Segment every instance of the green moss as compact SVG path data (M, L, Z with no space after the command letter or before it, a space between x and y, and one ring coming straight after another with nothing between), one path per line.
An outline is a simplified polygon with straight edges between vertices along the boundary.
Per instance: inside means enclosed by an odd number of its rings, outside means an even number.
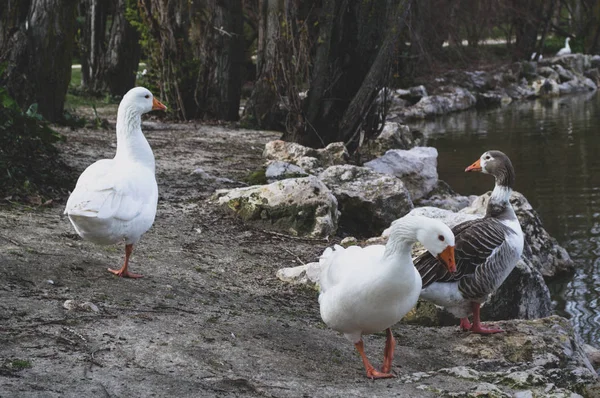
M266 173L265 175L266 171L264 168L261 168L251 172L250 174L243 178L243 181L249 184L250 185L263 185L267 184Z
M16 371L22 371L20 370L31 368L32 366L31 362L27 360L15 359L13 359L6 364L6 366L9 370Z

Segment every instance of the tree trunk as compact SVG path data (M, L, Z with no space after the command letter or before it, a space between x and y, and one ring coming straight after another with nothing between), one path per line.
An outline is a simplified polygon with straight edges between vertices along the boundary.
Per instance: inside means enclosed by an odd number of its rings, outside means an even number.
M513 60L529 60L537 42L537 36L541 23L540 15L543 15L543 6L544 2L539 0L513 0L513 11L514 9L513 23L515 27L515 34L516 38L513 53Z
M281 130L283 126L276 116L278 112L278 103L279 99L275 80L277 63L276 54L276 48L279 35L279 21L284 9L283 0L260 0L259 7L259 30L257 50L257 79L252 93L245 106L243 119L248 124L257 128Z
M126 19L127 0L117 0L117 2L110 33L107 50L103 59L103 72L102 76L99 80L103 83L103 90L105 87L112 96L121 96L135 86L136 75L141 54L141 48L139 42L140 37L137 31Z
M212 111L218 118L223 120L234 121L239 119L239 109L242 83L241 78L242 67L244 60L243 25L242 0L223 0L216 2L215 11L214 26L219 28L216 32L216 37L212 40L216 49L215 80L211 83L216 89Z
M64 103L71 75L71 65L75 31L76 3L57 0L31 0L28 4L27 14L25 14L25 4L10 3L2 12L3 26L13 25L11 30L1 29L8 35L2 38L2 54L0 54L0 62L9 61L4 79L9 92L23 110L33 103L38 103L38 112L51 121L58 121L63 117Z
M141 53L141 48L139 42L139 34L126 18L127 0L113 0L109 2L104 0L83 0L80 11L86 18L86 23L82 33L81 59L82 63L82 87L90 92L99 93L106 92L114 96L122 96L135 85L136 74ZM107 26L110 19L111 25Z

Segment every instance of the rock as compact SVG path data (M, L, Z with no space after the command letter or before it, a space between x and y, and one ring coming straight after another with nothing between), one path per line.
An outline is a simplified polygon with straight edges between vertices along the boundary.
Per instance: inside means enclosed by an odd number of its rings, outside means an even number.
M559 84L560 95L573 94L573 93L584 92L595 91L597 88L596 84L590 79L586 77L578 77L563 83Z
M364 166L380 173L391 174L401 179L410 193L412 200L417 200L425 196L431 192L437 182L438 177L437 170L437 149L430 147L416 147L409 150L390 150L386 152L384 156L365 163Z
M528 257L524 255L500 287L494 292L490 296L483 305L481 310L482 318L488 320L523 319L534 319L549 316L552 312L551 299L549 290L541 274Z
M590 60L590 66L596 68L600 68L600 55L593 55Z
M313 176L303 178L287 179L266 185L254 186L229 190L217 190L212 198L223 210L237 215L247 222L258 225L260 227L279 231L296 236L303 236L319 238L326 237L335 233L339 215L336 198L331 192L320 180Z
M560 95L560 90L559 85L554 79L548 78L543 79L539 79L535 80L532 84L532 88L537 96L542 97L555 97Z
M538 68L538 73L539 75L552 80L557 81L559 80L559 76L557 72L552 68L547 66L543 67Z
M349 247L350 246L356 245L358 244L358 240L354 237L350 236L349 237L345 237L340 243L341 246L345 248Z
M410 107L403 109L399 112L399 116L406 120L421 119L436 115L440 115L467 109L475 106L476 102L475 96L467 90L461 87L444 87L445 92L441 94L424 97L417 103Z
M275 140L267 143L263 152L263 156L266 160L275 161L281 161L297 165L310 174L315 174L321 171L320 168L334 165L343 164L347 162L349 155L343 143L340 142L332 143L321 149L315 149L303 146L296 143L279 140Z
M553 65L553 69L556 71L559 76L560 80L560 82L565 82L571 80L575 78L575 76L572 71L567 70L557 63L556 65Z
M381 156L391 149L409 149L414 147L420 143L423 137L420 133L411 131L409 127L406 125L394 122L386 122L382 131L376 139L368 141L360 149L361 159L367 161Z
M535 91L529 87L517 84L512 84L508 86L507 85L506 89L506 94L510 97L515 100L519 100L527 98L535 97Z
M598 86L600 85L600 69L598 68L593 68L586 70L586 71L584 75L588 78Z
M567 320L556 316L530 321L519 320L503 322L499 325L508 332L489 337L471 334L464 334L456 340L456 334L449 338L455 341L451 348L443 352L444 358L443 365L448 363L452 365L431 371L401 375L397 380L403 384L420 382L419 389L441 397L571 397L595 397L599 387L598 379L581 350L581 346L572 328ZM420 328L420 341L427 342L429 328ZM437 334L444 333L448 330L442 327ZM447 378L453 379L452 385L445 382ZM424 350L429 345L424 343ZM463 358L462 362L455 359Z
M413 207L409 192L401 180L388 174L378 173L368 168L349 165L341 165L328 167L319 177L323 182L333 193L336 197L341 215L339 219L339 225L343 231L360 236L369 236L378 235L393 221L408 213Z
M470 205L477 197L476 195L464 196L458 194L452 190L446 182L438 180L432 191L424 198L420 199L415 205L420 207L425 206L430 206L452 211L456 212Z
M406 101L411 105L413 105L420 101L423 98L428 96L427 89L422 85L412 87L406 90L397 90L396 92L398 96Z
M63 308L64 308L69 311L80 311L95 312L99 312L99 308L94 304L88 301L84 302L79 302L75 300L66 300L63 304Z
M317 284L318 283L321 267L318 262L313 262L304 265L279 269L276 274L277 278L285 282L293 284L309 284L307 283Z
M268 183L290 178L304 177L308 175L304 169L296 165L282 161L272 161L268 163L265 174Z
M512 103L512 98L507 95L504 90L494 90L480 93L477 93L476 97L477 99L477 106L481 108L493 107L498 106L503 106Z
M584 344L583 349L586 355L592 366L596 369L600 368L600 350L597 348L588 344Z
M574 269L574 264L566 250L557 243L556 239L550 236L544 228L538 215L524 196L517 192L513 192L510 201L514 208L523 230L526 242L531 250L531 263L547 278L555 277L567 273L572 273ZM463 213L484 215L491 191L475 199L471 206L462 210Z

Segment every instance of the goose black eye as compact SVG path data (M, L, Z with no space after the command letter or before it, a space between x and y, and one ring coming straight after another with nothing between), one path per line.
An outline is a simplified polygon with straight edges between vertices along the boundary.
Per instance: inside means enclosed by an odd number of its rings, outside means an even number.
M147 99L150 98L150 95L146 94L148 95L145 95L146 100Z
M439 240L443 242L444 240L445 242L445 239L443 235L439 235L438 238Z
M488 154L485 158L485 160L490 160L491 158Z

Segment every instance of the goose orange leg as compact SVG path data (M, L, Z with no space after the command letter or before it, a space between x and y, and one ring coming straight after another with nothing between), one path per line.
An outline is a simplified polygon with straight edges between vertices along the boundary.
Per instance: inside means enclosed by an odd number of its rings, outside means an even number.
M142 275L128 272L128 266L129 258L132 252L133 248L133 244L127 244L125 247L125 259L124 264L121 269L117 270L112 269L108 267L108 271L120 277L133 278L140 278L144 276Z
M384 353L384 360L383 365L381 369L382 373L389 373L392 365L395 347L396 345L391 328L387 328L386 331L387 336L385 348Z
M372 379L391 378L396 376L390 373L385 373L377 371L370 363L365 354L364 349L364 344L362 338L355 346L361 357L367 373L367 377Z
M481 334L491 334L504 332L504 330L497 328L489 328L482 325L480 319L480 304L474 302L472 303L473 315L473 323L471 328L471 332ZM462 319L461 324L462 326Z

